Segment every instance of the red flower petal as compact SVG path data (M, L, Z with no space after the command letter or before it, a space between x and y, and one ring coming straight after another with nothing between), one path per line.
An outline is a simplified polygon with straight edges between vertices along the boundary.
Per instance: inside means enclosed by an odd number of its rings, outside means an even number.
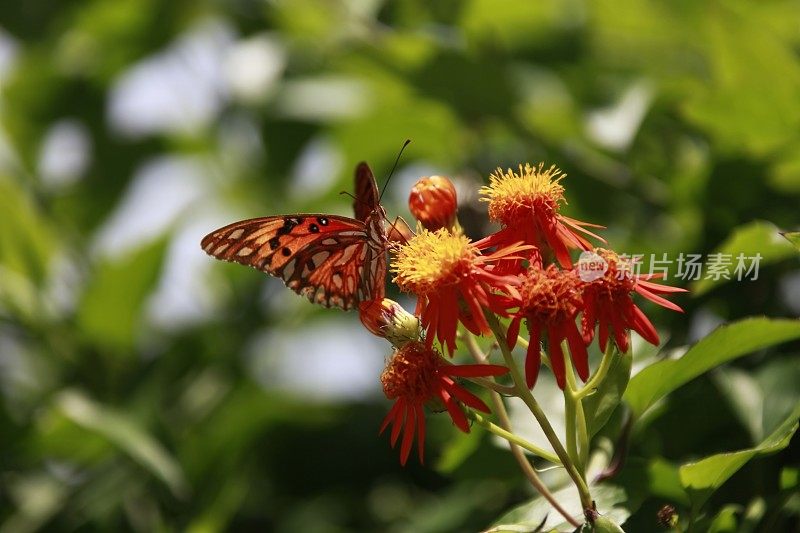
M618 312L611 312L610 315L613 328L615 341L617 345L623 352L627 352L628 348L628 338L627 327L633 325L626 324L623 320L622 314L624 314L630 307L634 305L630 299L631 298L626 297L626 303L624 308Z
M599 346L602 351L605 351L607 345L608 337L608 321L603 312L599 319L598 334L598 338ZM628 351L625 348L624 352Z
M558 386L563 390L565 386L565 366L564 355L560 345L561 339L557 337L557 332L552 329L548 329L548 334L550 357L553 374L555 375Z
M529 322L530 338L529 345L527 349L525 363L525 374L526 384L529 389L533 388L537 380L541 362L540 329L538 325Z
M632 310L635 321L633 327L646 341L656 346L659 344L659 337L655 328L651 322L641 310L641 309L633 303Z
M688 292L687 289L654 283L649 282L647 280L661 277L661 274L656 274L652 275L647 275L638 278L637 283L652 292L659 293L681 293Z
M644 297L651 301L664 307L672 310L677 311L682 313L683 309L676 304L666 299L651 292L645 288L641 284L637 284L635 291Z
M392 407L383 420L381 426L379 430L379 435L383 433L383 432L391 422L393 422L397 414L397 412L400 408L400 402L396 400Z
M400 457L400 461L403 466L406 464L414 439L416 425L415 418L415 410L413 405L409 404L406 408L406 415L404 427L404 432L401 446Z
M415 404L414 406L417 422L417 437L418 455L421 463L424 463L424 444L426 433L425 419L422 404Z
M440 389L439 392L440 397L445 405L455 425L462 431L469 434L469 424L458 402L444 389Z
M507 343L509 350L513 350L517 342L519 335L520 326L522 318L518 316L514 318L510 321L507 333Z
M392 423L393 424L390 441L392 447L394 447L401 431L403 427L407 402L404 398L398 398L396 404L398 409L395 413L394 419Z
M475 409L488 413L490 412L489 407L479 398L467 390L462 388L449 378L445 377L442 381L442 386L454 397L466 405Z
M567 339L570 349L572 360L579 377L585 382L589 379L588 353L584 341L573 322L565 325Z

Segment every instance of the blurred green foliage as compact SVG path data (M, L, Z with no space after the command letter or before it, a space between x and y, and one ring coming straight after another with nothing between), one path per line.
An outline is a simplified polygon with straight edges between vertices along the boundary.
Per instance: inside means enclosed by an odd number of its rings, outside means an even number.
M376 380L389 347L371 343L353 315L315 309L256 271L211 262L198 247L203 233L237 218L285 212L347 212L352 169L359 160L369 160L378 177L385 177L404 138L412 139L385 201L390 214L403 214L407 186L423 172L456 176L465 191L474 190L495 167L542 160L565 169L569 216L606 225L610 246L627 253L763 252L765 258L757 281L697 283L695 295L680 299L685 316L646 307L671 348L696 340L715 325L752 315L795 318L800 312L799 257L777 231L797 231L800 200L800 6L793 0L613 1L403 0L157 2L153 0L33 0L0 6L0 525L0 531L134 530L139 531L466 531L482 529L515 504L532 498L510 457L477 431L468 442L444 421L432 416L429 465L400 468L386 440L375 435L386 408ZM680 387L668 402L654 405L631 438L627 467L614 482L628 491L628 531L653 531L658 507L669 502L715 531L788 531L798 521L797 442L764 440L797 405L800 355L797 342L758 352ZM702 461L689 471L677 467L709 454L787 446L786 450L743 466L698 512L681 492L681 478L702 476ZM366 344L375 384L371 389L327 360L348 350L354 337ZM331 321L345 334L307 354L297 347ZM480 204L462 193L461 219L472 232L484 229ZM286 388L280 378L292 362L295 374L316 376L310 385ZM622 422L618 411L596 439L617 440ZM340 381L337 394L313 394L327 379ZM636 371L649 354L644 351L632 361Z

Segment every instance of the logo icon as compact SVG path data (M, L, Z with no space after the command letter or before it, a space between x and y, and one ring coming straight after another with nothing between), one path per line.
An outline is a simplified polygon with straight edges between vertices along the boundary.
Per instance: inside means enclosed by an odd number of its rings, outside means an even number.
M591 282L603 277L608 269L608 265L605 259L596 253L591 251L584 251L581 254L577 263L578 274L581 280L585 282Z

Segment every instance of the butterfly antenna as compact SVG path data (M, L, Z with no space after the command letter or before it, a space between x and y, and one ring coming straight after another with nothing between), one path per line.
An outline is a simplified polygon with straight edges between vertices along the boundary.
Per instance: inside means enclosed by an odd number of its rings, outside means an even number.
M344 195L348 196L353 199L353 200L358 201L356 197L354 195L347 191L340 191L339 195Z
M383 187L379 196L379 202L380 202L391 178L398 164L404 150L411 142L411 139L406 139L397 156L393 166L387 179Z

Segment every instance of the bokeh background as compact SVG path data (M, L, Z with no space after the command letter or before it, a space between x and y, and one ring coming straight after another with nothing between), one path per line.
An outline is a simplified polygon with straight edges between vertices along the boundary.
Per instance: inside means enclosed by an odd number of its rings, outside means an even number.
M758 281L686 284L694 294L679 298L684 316L646 305L669 350L696 340L720 323L755 314L800 315L800 270L796 254L777 231L797 229L800 197L800 5L795 1L542 0L528 3L504 1L256 0L30 0L0 5L0 531L467 531L483 528L510 506L531 496L512 459L476 431L471 439L457 434L445 417L432 417L427 464L402 467L377 428L388 407L378 380L390 347L361 328L356 314L317 309L260 272L211 260L198 247L202 235L240 217L297 212L350 213L353 167L366 159L383 185L403 140L412 139L383 198L390 215L408 216L405 197L418 176L449 175L459 183L462 221L475 235L486 229L476 190L492 170L526 161L556 163L567 173L567 215L608 226L604 234L613 248L626 253L710 253L717 250L763 254ZM747 446L759 440L740 391L766 404L759 416L775 419L797 402L798 348L790 345L776 353L760 354L681 389L671 411L655 416L647 433L634 437L631 452L675 460ZM770 492L782 465L797 463L797 439L789 449L737 474L718 499L742 505ZM652 531L656 499L631 519L635 531Z

